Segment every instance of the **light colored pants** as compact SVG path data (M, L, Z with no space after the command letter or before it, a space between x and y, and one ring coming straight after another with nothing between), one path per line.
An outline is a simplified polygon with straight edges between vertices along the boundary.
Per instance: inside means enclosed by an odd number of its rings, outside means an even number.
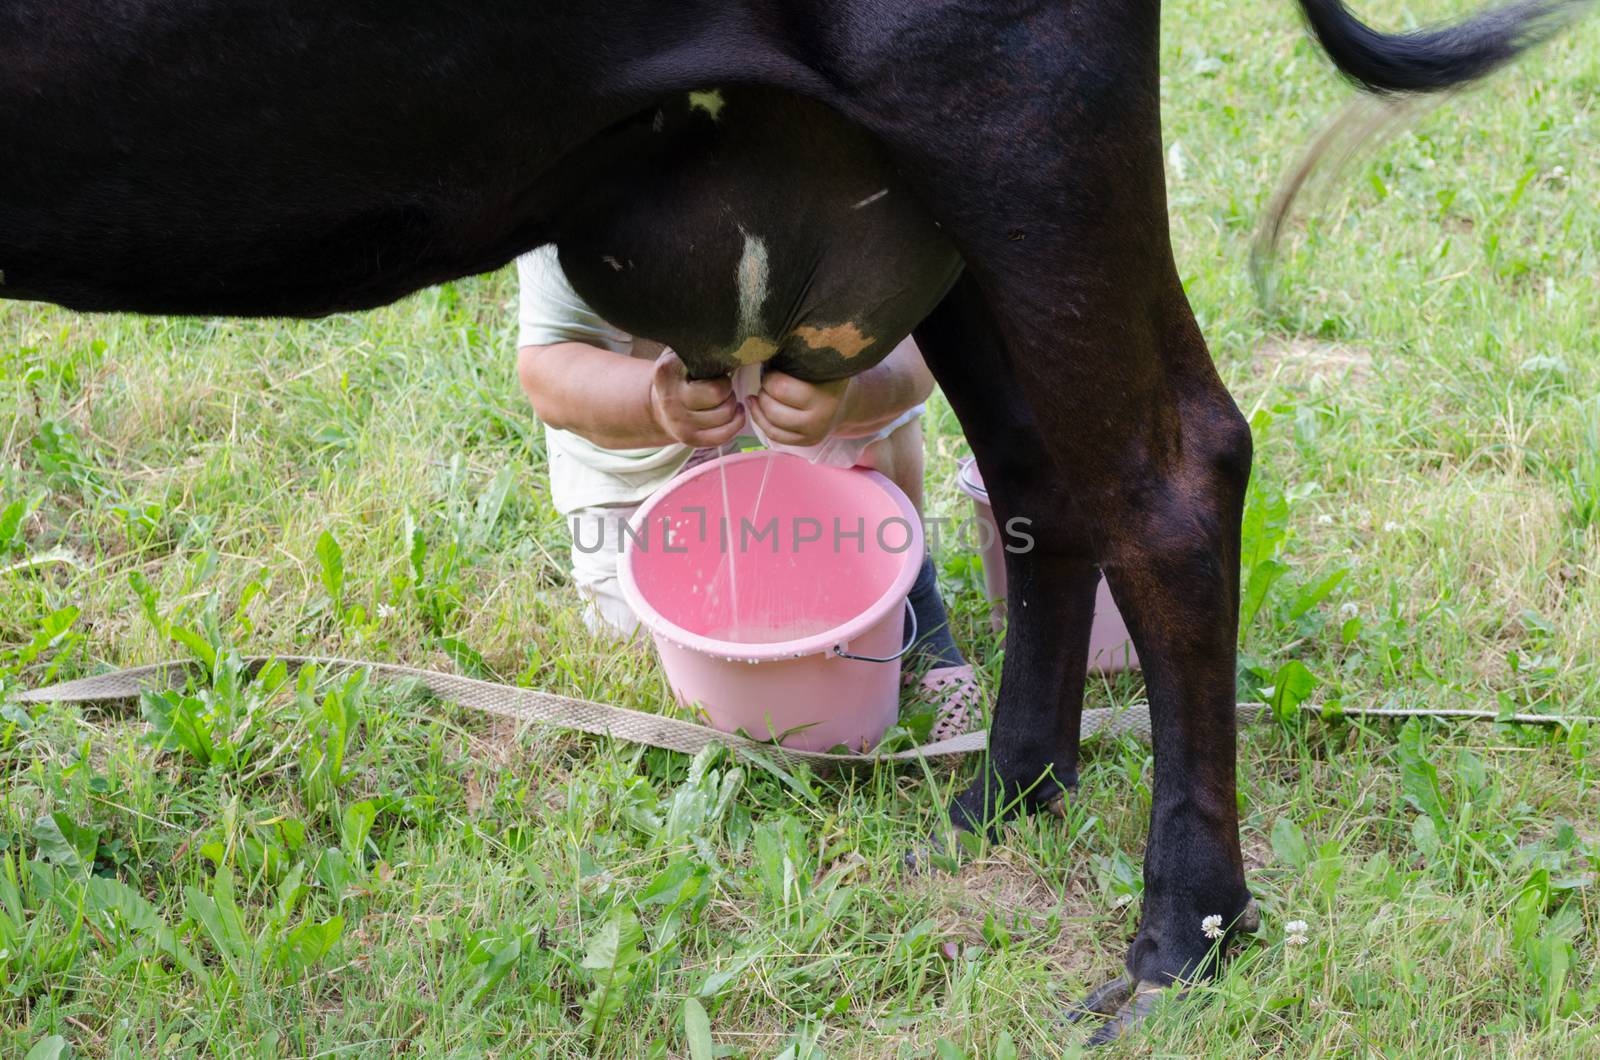
M638 619L623 597L618 576L622 527L639 508L633 505L581 507L568 515L569 527L576 541L571 551L571 576L577 592L584 601L583 622L593 634L609 633L624 638L631 638L638 629ZM596 535L600 535L599 547L595 549Z
M622 528L642 505L601 505L578 508L566 514L569 529L574 535L574 544L570 551L572 581L580 597L584 600L583 622L590 631L597 634L609 633L624 639L634 637L640 622L622 595L618 573L623 537ZM677 473L681 474L723 453L736 452L751 440L742 439L721 449L698 449ZM925 406L918 403L874 435L870 441L879 441L923 414Z

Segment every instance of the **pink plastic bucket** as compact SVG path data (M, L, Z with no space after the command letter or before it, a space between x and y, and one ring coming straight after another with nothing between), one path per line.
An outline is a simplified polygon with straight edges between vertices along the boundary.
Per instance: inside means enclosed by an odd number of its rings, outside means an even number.
M701 711L713 727L808 750L871 749L896 719L907 596L925 552L920 520L910 500L887 479L875 472L818 466L784 453L754 452L723 457L684 473L644 504L633 519L619 570L623 596L653 637L669 682L680 701Z
M1005 538L1001 535L976 461L969 457L961 462L957 486L973 500L982 550L986 595L994 602L991 612L992 626L998 631L1004 623L1004 602L1007 591L1005 560ZM1124 621L1113 600L1106 582L1102 577L1098 584L1089 653L1089 670L1101 672L1112 672L1138 667L1137 657Z

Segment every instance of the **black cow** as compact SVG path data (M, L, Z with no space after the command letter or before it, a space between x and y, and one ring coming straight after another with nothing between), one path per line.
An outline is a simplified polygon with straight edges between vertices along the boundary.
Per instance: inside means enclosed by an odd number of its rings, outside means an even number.
M1010 812L1050 807L1075 785L1080 705L1096 577L1104 570L1146 669L1157 766L1142 922L1120 977L1090 997L1109 1037L1140 1017L1158 987L1211 973L1218 948L1199 926L1211 914L1235 932L1250 918L1237 830L1234 703L1240 509L1251 462L1251 433L1218 378L1180 285L1169 246L1158 111L1158 0L468 0L0 0L0 295L92 310L306 316L380 305L429 284L496 268L524 250L554 241L580 293L628 331L672 345L698 377L758 359L816 381L863 370L912 330L966 429L1001 519L1031 518L1036 549L1008 557L1011 629L988 766L951 809L957 827L988 827ZM1485 74L1571 16L1573 4L1531 0L1445 30L1386 37L1353 20L1337 0L1299 0L1313 29L1344 73L1372 91L1402 93L1436 90Z

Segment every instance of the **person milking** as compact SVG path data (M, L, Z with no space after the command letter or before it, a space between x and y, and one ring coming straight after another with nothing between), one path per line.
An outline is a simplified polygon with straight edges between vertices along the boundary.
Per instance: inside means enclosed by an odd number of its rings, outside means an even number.
M592 630L631 638L639 624L619 588L620 528L649 497L679 474L711 458L760 444L753 427L774 444L811 447L830 439L849 439L860 451L854 464L886 475L922 510L924 457L920 419L935 382L914 342L908 337L872 367L844 379L813 384L772 368L762 372L759 391L745 403L738 400L730 377L692 380L682 360L670 349L634 337L607 322L578 295L562 269L554 244L520 257L518 371L521 387L545 429L552 503L583 541L570 549L572 581L584 602L584 622ZM981 693L973 672L953 640L931 557L925 555L909 597L920 633L912 666L922 668L918 693L935 707L934 740L966 732L977 719Z

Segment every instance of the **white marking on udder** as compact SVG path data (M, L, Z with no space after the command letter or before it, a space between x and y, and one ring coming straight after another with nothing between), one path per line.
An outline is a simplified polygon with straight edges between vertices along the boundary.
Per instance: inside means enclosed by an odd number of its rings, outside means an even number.
M875 202L885 197L889 192L889 188L884 188L854 204L851 208L854 210L858 210Z
M759 334L761 329L761 310L768 293L769 273L769 258L767 249L761 237L752 235L740 228L744 241L742 254L737 266L736 285L738 296L738 336L750 336Z

